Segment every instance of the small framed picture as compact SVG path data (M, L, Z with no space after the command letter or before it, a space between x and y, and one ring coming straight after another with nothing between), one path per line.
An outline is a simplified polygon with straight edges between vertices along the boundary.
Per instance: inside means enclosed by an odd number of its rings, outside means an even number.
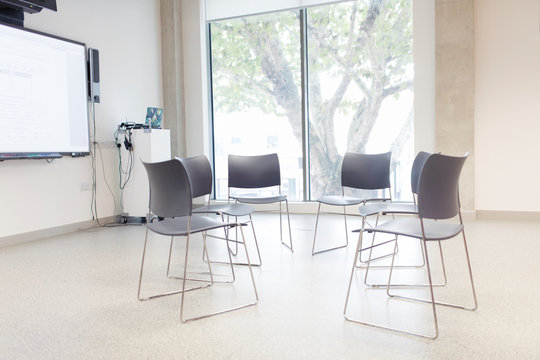
M162 121L163 109L161 108L152 107L148 107L146 116L145 125L148 125L149 128L154 129L161 129L162 127Z

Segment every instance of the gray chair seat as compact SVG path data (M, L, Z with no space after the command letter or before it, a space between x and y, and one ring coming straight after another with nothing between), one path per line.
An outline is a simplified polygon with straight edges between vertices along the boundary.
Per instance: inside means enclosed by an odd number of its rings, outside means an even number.
M188 226L189 216L182 216L184 217L168 218L158 222L148 223L148 228L154 232L164 235L173 236L186 236L188 233ZM237 226L237 223L229 222L230 223L225 223L220 220L200 215L195 215L191 217L190 232L191 234L223 227L233 227Z
M280 202L284 201L287 199L287 195L276 195L278 196L264 197L245 197L231 196L231 199L233 199L243 203L256 204L264 204Z
M213 204L207 205L194 209L193 208L193 213L202 214L210 213L214 213L220 215L222 214L232 216L247 216L251 214L254 210L254 208L248 205L243 204L226 203L222 204Z
M374 203L370 204L367 204L359 207L359 212L362 217L380 214L386 215L387 214L417 214L418 208L416 204L412 203Z
M416 218L400 218L380 224L376 228L377 232L393 234L400 236L405 236L414 238L423 239L423 235L420 221ZM424 227L425 241L432 241L445 240L457 236L463 229L463 225L459 223L452 223L439 221L428 219L424 219L423 222ZM372 228L367 227L364 231L370 232ZM353 230L353 232L357 232L362 231L359 229L357 230Z
M365 201L364 200L364 199L353 197L348 196L328 195L329 196L324 196L319 199L318 198L318 202L323 203L329 205L339 206L343 206L358 205Z

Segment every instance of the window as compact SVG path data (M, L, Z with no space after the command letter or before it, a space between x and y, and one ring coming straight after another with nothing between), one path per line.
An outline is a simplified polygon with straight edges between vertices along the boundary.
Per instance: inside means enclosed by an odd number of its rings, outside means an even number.
M212 22L210 27L214 131L215 165L216 184L227 183L227 154L258 154L276 152L280 159L284 189L291 200L306 200L315 199L323 195L340 193L340 170L342 158L346 151L373 153L392 151L393 198L400 200L410 199L409 175L413 157L413 112L412 0L385 0L378 2L359 0L298 10ZM216 191L216 198L225 199L227 195L226 187L220 186ZM303 99L307 99L304 112L302 108ZM304 192L304 183L310 184ZM302 67L302 58L307 59ZM302 86L302 77L306 85Z
M297 158L302 156L302 116L300 82L300 32L298 13L290 11L211 23L211 41L214 143L214 147L223 151L215 155L215 184L226 183L228 154L243 155L277 153L280 160L283 190L288 189L287 194L291 200L303 200L303 170L298 165ZM227 186L217 186L216 191L216 199L227 199Z

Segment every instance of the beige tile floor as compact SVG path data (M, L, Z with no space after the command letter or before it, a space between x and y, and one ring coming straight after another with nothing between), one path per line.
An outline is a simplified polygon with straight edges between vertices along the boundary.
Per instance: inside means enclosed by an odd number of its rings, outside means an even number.
M135 298L144 236L144 226L128 226L94 229L8 247L0 248L0 359L511 359L540 359L540 223L524 221L469 221L466 225L479 305L475 312L438 307L440 337L433 341L351 323L343 320L343 307L356 241L354 236L348 248L311 257L314 215L292 215L295 254L279 244L277 215L257 213L255 217L263 259L263 267L253 269L261 301L256 306L186 324L179 320L180 295L140 302ZM387 298L384 291L367 289L362 286L362 277L359 273L354 279L351 308L357 315L394 325L429 331L431 325L429 308L424 305ZM249 300L250 293L246 267L238 269L237 283L187 294L186 310L192 314L225 305L229 302ZM465 277L461 241L451 241L444 246L449 275L449 287L435 294L441 298L471 303L470 288L461 284ZM170 289L179 286L179 282L165 278L168 244L165 238L152 237L149 246L148 272L144 276L145 293ZM341 218L328 215L322 221L321 242L338 241L343 235ZM400 246L400 262L414 261L416 242L403 240ZM193 242L190 267L202 270L200 238ZM184 241L175 242L173 262L176 270L180 271ZM223 244L214 242L209 246L213 259L223 255ZM396 276L409 279L421 276L421 272L404 270ZM373 273L372 281L385 280L386 273L381 270ZM435 272L440 275L436 253L432 251ZM226 267L214 266L214 272L226 274Z

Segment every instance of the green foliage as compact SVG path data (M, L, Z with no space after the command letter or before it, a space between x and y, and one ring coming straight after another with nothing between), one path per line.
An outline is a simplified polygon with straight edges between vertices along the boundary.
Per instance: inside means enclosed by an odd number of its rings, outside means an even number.
M256 49L268 50L270 43L279 44L272 49L285 59L295 84L300 84L300 39L298 34L300 21L296 12L286 12L211 23L212 67L212 76L214 91L214 105L221 111L232 112L255 106L259 107L263 112L275 113L278 106L275 99L275 89L271 81L263 71L262 66L264 58L258 55Z
M374 15L368 10L372 1L362 0L333 5L316 7L307 10L309 69L310 73L325 72L332 77L338 78L348 74L364 89L370 89L373 78L383 77L385 86L396 86L408 80L412 71L412 0L384 0L371 28L366 26L366 17ZM214 94L214 104L219 111L232 112L255 106L266 112L274 112L281 106L276 100L276 86L263 70L263 58L284 59L298 94L300 85L300 13L296 11L283 12L211 23L212 71ZM312 76L309 81L317 81L317 77Z

